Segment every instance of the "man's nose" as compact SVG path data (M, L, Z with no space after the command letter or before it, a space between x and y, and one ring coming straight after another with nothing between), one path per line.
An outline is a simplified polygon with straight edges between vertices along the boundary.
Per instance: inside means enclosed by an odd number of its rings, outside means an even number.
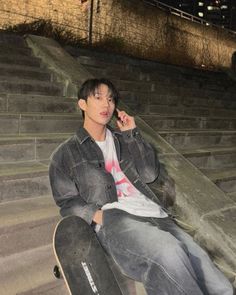
M103 102L104 107L105 106L109 106L110 104L109 98L104 97Z

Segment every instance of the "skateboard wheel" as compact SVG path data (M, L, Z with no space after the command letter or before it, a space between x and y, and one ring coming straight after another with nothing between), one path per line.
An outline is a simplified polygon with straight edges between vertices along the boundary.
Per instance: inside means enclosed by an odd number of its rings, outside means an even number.
M55 265L53 271L54 276L58 279L62 278L61 277L61 274L60 269L57 265Z

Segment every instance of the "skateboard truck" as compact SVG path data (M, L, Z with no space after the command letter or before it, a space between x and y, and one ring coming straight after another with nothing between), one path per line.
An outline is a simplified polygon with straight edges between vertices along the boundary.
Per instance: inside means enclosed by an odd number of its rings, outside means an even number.
M55 265L53 269L53 273L54 275L57 279L61 279L62 278L60 270L61 269L57 266L59 265Z

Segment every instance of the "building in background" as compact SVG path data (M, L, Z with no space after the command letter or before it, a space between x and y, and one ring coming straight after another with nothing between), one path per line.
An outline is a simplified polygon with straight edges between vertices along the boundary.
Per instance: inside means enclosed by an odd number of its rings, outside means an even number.
M236 30L236 0L161 0L160 2L164 3L168 5L184 11L188 13L209 21L209 23L213 23L222 27L234 30Z

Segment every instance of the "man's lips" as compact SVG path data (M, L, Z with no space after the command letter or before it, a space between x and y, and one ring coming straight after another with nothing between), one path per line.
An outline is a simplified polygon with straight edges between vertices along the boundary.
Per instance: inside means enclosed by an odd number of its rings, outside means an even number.
M102 116L108 117L109 116L109 112L104 112L106 111L102 112L99 114Z

